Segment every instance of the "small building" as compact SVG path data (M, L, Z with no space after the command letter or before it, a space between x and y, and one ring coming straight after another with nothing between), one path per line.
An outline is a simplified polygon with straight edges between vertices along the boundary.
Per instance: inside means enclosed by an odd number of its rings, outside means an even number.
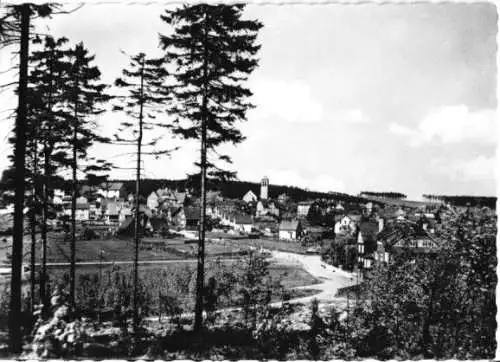
M282 221L279 226L279 229L278 236L280 240L296 240L300 237L302 233L300 221L298 220L292 220L290 221Z
M297 206L297 216L300 217L307 217L310 208L313 203L312 201L302 201L304 202L299 202Z
M119 214L120 214L119 210L119 206L117 202L111 201L110 203L109 200L106 204L105 219L107 224L111 224L116 225L119 223Z
M379 232L379 225L378 221L374 220L365 220L359 223L359 228L357 238L358 262L360 266L366 269L371 267L373 260L373 254L377 249L377 236Z
M122 224L127 218L132 216L132 208L128 206L125 205L121 207L119 211L119 215L118 220L119 224Z
M254 202L256 202L258 199L257 195L251 190L250 190L243 196L242 200L247 203Z
M253 221L252 219L249 215L239 214L235 216L234 215L233 223L236 230L242 231L248 233L252 232L253 226Z
M340 220L336 222L334 227L334 231L336 235L345 235L354 233L356 229L356 221L351 218L352 217L345 215L347 216L343 216Z
M148 195L146 202L147 206L152 210L156 210L160 205L159 198L158 194L154 191Z
M99 194L105 198L112 199L124 199L128 196L127 195L126 189L123 182L106 182L101 184L97 192Z
M273 201L260 200L257 202L256 209L256 217L260 217L268 215L279 217L280 213L279 209Z
M75 216L75 220L80 221L89 221L90 217L89 203L77 203L76 205Z

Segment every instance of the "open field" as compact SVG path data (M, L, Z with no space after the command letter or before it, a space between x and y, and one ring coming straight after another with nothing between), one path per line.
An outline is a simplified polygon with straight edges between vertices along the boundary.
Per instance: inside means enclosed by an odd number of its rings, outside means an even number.
M250 239L223 234L224 238L220 236L216 238L208 234L205 249L207 257L219 257L230 258L247 253L249 248L275 250L298 253L305 253L307 248L303 247L296 241L284 241L268 239ZM124 239L110 238L109 239L77 240L76 245L76 262L99 261L102 250L102 261L128 261L133 260L134 244L131 238ZM158 237L154 238L142 238L139 258L143 261L160 260L175 260L195 258L198 250L197 240L190 240L183 238L170 238L166 239ZM62 233L49 233L47 252L47 262L52 263L59 263L70 262L70 243ZM10 243L0 244L0 263L7 263L11 248ZM31 245L30 238L26 237L24 244L24 260L29 263ZM41 245L39 241L36 246L36 257L38 264L41 259Z

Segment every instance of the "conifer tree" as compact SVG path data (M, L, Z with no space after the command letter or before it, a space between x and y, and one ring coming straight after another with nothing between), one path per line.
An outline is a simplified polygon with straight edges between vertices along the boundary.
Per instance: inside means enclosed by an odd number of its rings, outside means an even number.
M34 52L30 57L30 63L33 68L29 77L31 98L34 102L30 105L33 127L38 132L32 136L32 142L41 144L40 157L43 163L42 170L41 185L37 188L41 206L41 218L40 223L42 243L42 251L40 281L40 298L42 302L46 303L45 283L46 279L47 229L48 210L50 205L51 181L56 178L55 172L69 162L63 150L59 153L59 148L64 148L64 144L71 130L69 126L70 115L64 108L64 98L68 80L68 64L66 58L69 50L62 47L68 42L65 38L55 39L48 35L44 40L39 39L36 43L43 43L43 48Z
M244 5L214 5L201 4L182 7L174 10L166 10L161 19L174 27L171 35L160 35L160 43L173 67L175 82L173 89L175 104L169 111L177 117L176 126L176 133L187 139L200 140L200 160L201 192L198 258L194 328L198 333L202 331L203 292L204 288L204 252L206 209L206 175L223 178L233 175L215 164L216 159L231 163L231 158L227 155L221 155L216 152L216 147L227 142L235 144L243 141L244 137L236 127L237 123L246 119L246 112L252 105L245 100L253 93L242 85L248 76L256 67L258 62L255 56L260 47L256 42L258 31L263 25L258 21L241 19ZM216 156L212 160L207 156Z
M20 45L19 58L19 79L17 83L18 105L16 114L15 129L14 165L15 171L15 192L13 238L12 247L12 268L9 313L9 323L10 346L12 352L17 353L21 352L21 329L19 324L21 308L21 281L23 250L23 235L24 217L23 213L25 192L25 179L26 139L25 134L27 130L28 72L28 64L30 33L30 18L34 16L49 16L53 8L49 5L41 5L24 4L5 7L5 11L0 20L0 47L16 44Z
M97 66L91 64L95 57L89 54L82 43L78 43L69 53L68 84L66 98L67 109L72 113L70 123L72 136L67 140L68 151L72 154L70 165L72 173L71 235L70 276L70 293L69 300L71 305L75 306L75 280L76 236L76 200L79 195L78 190L79 186L78 171L85 173L88 179L98 182L97 174L110 169L111 164L104 160L90 158L87 151L95 142L110 142L107 138L100 136L97 132L97 125L94 117L105 111L102 105L111 98L104 93L106 85L99 82L101 74Z
M166 108L164 104L169 100L168 89L165 85L167 73L164 67L164 58L150 59L143 52L130 57L130 66L122 71L122 77L115 81L116 86L127 90L129 94L117 98L118 104L114 106L113 110L124 112L129 120L122 122L119 133L115 135L116 143L137 146L136 161L135 209L134 213L135 217L134 240L135 244L133 273L134 277L133 304L133 320L134 332L138 326L138 270L140 238L141 234L140 225L140 212L141 178L141 159L143 155L153 155L157 157L170 154L171 150L159 150L154 148L163 135L152 137L145 141L144 136L145 131L151 131L158 127L171 128L165 120L157 121L158 114L165 113ZM131 138L125 138L124 134L131 131ZM151 149L145 152L143 147ZM136 122L129 121L136 120Z

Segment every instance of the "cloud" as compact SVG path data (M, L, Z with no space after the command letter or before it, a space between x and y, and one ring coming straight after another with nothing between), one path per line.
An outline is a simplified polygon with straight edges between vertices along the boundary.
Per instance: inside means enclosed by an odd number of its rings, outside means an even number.
M426 143L437 142L444 144L456 144L464 142L479 142L491 144L495 144L497 139L496 116L496 111L491 109L485 109L476 111L472 111L465 105L457 106L444 106L426 115L414 130L396 123L389 124L389 131L397 135L410 137L410 146L419 146Z
M432 159L430 163L432 168L439 173L448 175L452 181L471 181L492 180L495 178L496 164L496 156L490 156L480 155L474 158L458 160L451 160L444 158L438 158Z
M347 110L341 110L334 113L333 117L343 122L351 123L356 124L364 124L369 122L370 121L370 117L361 110L359 109L349 109Z
M394 122L393 122L389 124L389 131L397 135L408 136L412 136L416 134L416 131L413 130L407 127L406 127Z
M496 142L496 132L495 122L496 112L493 110L470 111L466 105L443 107L432 113L427 115L419 124L418 129L424 140L428 142L436 138L443 143L459 143L466 140L473 140L489 142Z
M311 89L307 84L299 81L294 81L260 80L253 83L251 87L254 94L252 100L256 108L253 112L255 116L265 118L278 118L281 120L296 123L316 123L321 121L323 114L323 109L321 104L314 99Z

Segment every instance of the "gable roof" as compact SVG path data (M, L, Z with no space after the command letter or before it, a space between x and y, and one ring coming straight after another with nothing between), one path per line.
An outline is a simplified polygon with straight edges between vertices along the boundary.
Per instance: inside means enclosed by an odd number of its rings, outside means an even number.
M244 195L242 198L246 198L247 194L248 195L255 199L258 199L257 195L251 190L248 190Z
M109 185L109 190L116 191L117 191L123 188L124 186L125 185L121 182L114 182Z
M185 199L186 199L187 193L185 192L174 192L174 196L177 202L182 203L184 203Z
M88 210L89 208L89 204L87 203L77 203L76 205L76 209L83 210Z

